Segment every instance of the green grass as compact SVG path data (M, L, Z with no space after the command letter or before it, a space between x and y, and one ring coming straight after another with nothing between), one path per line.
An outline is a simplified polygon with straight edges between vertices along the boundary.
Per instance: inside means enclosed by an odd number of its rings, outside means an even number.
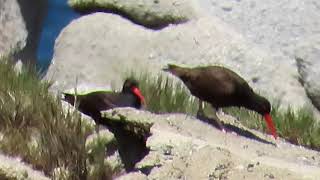
M161 75L157 77L153 77L146 73L137 74L131 73L130 76L136 78L139 82L140 88L146 99L148 105L147 109L152 112L157 113L177 112L195 115L198 108L198 103L195 98L191 98L189 91L180 81L176 85L173 80ZM308 107L303 107L295 111L290 108L286 109L280 109L279 103L272 104L272 110L271 114L280 137L284 138L290 142L298 145L302 145L313 149L320 150L320 127L316 124L317 121ZM224 108L223 111L236 117L244 126L264 132L267 131L263 117L252 111L247 110L243 108L230 107L232 108ZM210 105L206 104L205 109L209 110Z
M93 127L84 123L79 114L70 112L64 114L62 105L59 97L55 97L47 91L51 83L40 81L37 73L30 68L24 68L20 74L14 73L10 58L0 58L0 132L1 136L0 141L0 151L8 155L21 157L26 162L30 163L35 168L44 171L49 177L53 176L54 169L59 167L66 169L67 179L82 179L90 177L88 173L88 155L85 148L85 143L87 136L93 132ZM113 174L109 171L109 178Z
M179 82L175 83L167 77L163 76L153 77L148 74L143 74L137 75L132 73L127 76L137 79L139 83L139 87L141 90L147 101L147 109L152 112L161 114L162 113L170 113L175 112L186 113L190 113L192 114L196 113L197 107L197 102L195 98L191 97L187 90L183 84Z

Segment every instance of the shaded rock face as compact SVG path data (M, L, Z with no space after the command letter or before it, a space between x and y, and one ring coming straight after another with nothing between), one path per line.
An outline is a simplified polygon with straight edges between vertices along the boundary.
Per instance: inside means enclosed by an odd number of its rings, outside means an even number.
M271 52L260 49L250 42L243 38L243 36L218 19L212 16L204 16L179 25L172 25L157 31L146 29L116 15L101 13L96 13L75 20L64 29L56 41L53 61L49 68L46 78L56 80L53 89L57 90L73 88L77 83L93 83L101 86L115 83L120 88L120 83L128 71L148 71L158 75L168 62L192 67L202 65L223 65L239 74L258 92L262 93L268 97L280 99L282 105L289 105L297 107L310 103L303 88L298 80L299 75L294 61L288 57L280 54L272 57Z
M301 82L306 90L306 91L308 95L315 107L317 107L320 111L320 73L319 69L320 65L320 35L316 35L318 36L312 36L303 41L302 41L296 45L296 49L295 51L298 68L300 74Z
M26 41L26 45L21 51L16 54L16 58L21 59L25 62L28 61L28 63L36 63L36 56L38 45L39 40L40 38L42 26L47 13L48 0L17 0L20 6L21 12L21 13L25 22L27 31L28 31L28 36Z
M68 0L69 5L80 12L90 13L99 11L112 12L123 16L129 19L138 24L151 28L161 28L165 27L170 24L177 24L185 22L192 18L196 17L198 13L197 2L193 0L141 0L137 1L123 0L112 1L114 0L86 0L82 1L74 0Z
M5 55L7 55L13 51L21 49L26 45L27 32L25 24L18 4L16 0L1 0L0 3L0 30L1 28L0 35L0 56Z

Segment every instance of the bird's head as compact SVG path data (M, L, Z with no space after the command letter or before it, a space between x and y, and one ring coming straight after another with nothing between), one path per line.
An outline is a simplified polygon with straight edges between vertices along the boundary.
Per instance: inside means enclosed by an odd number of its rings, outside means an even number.
M262 115L269 114L270 114L271 110L271 105L269 101L265 98L261 96L258 98L256 99L258 99L255 106L255 111Z
M270 114L271 110L271 105L269 101L265 98L259 95L255 95L254 102L255 100L254 107L253 105L252 109L257 112L263 116L267 124L267 126L269 130L276 140L278 135L277 134L276 129L273 122L272 118Z
M186 71L188 68L181 67L173 64L168 64L167 67L166 67L162 69L164 72L168 72L180 78L185 74L186 74L187 71Z
M140 101L140 102L143 107L146 106L145 98L144 97L141 92L139 88L139 84L138 83L135 79L129 78L127 79L126 79L123 85L122 92L123 93L131 93L135 95Z

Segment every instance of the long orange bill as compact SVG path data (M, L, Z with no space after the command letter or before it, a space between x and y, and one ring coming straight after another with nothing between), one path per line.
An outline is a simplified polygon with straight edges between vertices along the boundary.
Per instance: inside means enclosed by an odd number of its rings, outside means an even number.
M144 96L143 96L141 92L137 87L133 87L132 90L135 95L138 96L143 106L144 105L145 106L146 105Z
M277 134L276 129L274 125L271 117L269 113L266 113L264 116L266 122L269 129L269 130L274 137L276 140L278 136Z

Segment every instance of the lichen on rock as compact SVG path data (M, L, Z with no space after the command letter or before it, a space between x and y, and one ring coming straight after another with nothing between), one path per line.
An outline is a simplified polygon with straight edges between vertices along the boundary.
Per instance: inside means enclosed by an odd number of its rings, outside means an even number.
M106 11L116 13L122 16L126 17L136 23L151 28L159 28L167 26L169 24L177 24L185 22L197 16L197 6L196 1L190 0L180 0L176 1L170 0L141 0L137 1L125 0L69 0L68 2L70 6L77 10L81 12L87 12Z

